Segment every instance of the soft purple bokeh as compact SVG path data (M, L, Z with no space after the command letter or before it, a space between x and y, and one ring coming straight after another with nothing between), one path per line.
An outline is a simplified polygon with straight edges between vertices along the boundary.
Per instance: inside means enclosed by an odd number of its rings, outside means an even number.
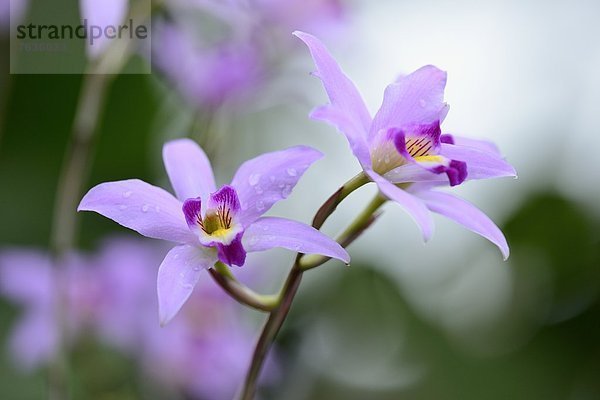
M87 322L95 296L89 285L92 281L85 266L85 260L74 254L67 256L61 269L54 268L49 256L43 252L29 249L11 249L0 252L0 295L22 308L22 314L16 322L9 339L9 345L12 356L19 367L25 370L31 370L47 363L55 356L59 346L59 334L61 330L65 333L64 344L69 346ZM59 320L63 327L59 329Z
M163 149L163 160L177 198L162 189L136 179L99 184L88 191L78 207L78 211L94 211L145 236L177 243L167 254L159 268L158 281L159 314L162 325L168 323L177 313L192 293L195 286L205 274L204 269L212 268L217 261L230 265L243 266L247 251L261 251L278 247L306 254L319 254L348 263L350 258L347 252L335 241L308 225L295 221L278 218L262 217L272 206L288 197L304 173L323 154L309 147L299 146L264 154L244 162L236 172L230 184L217 189L210 163L204 151L192 140L180 139L166 143ZM260 224L260 229L252 228L254 224Z
M358 90L352 81L347 77L319 39L304 32L293 33L307 45L317 69L315 75L320 78L330 100L329 104L318 107L312 112L311 117L331 124L346 136L352 151L367 176L376 183L381 193L403 207L420 226L425 242L433 235L433 221L430 211L441 214L490 240L500 249L505 259L510 255L508 245L500 229L482 212L469 203L452 195L437 191L437 187L456 186L466 180L516 176L514 168L504 160L494 147L485 142L465 139L452 135L443 135L440 126L448 112L448 106L444 101L444 91L446 83L446 73L433 66L425 66L410 74L399 78L385 89L382 104L375 116L371 116Z
M340 0L262 0L250 3L234 1L186 0L172 0L167 2L167 8L171 11L169 19L157 19L155 23L157 27L152 50L152 61L187 101L198 107L212 110L226 103L231 104L242 103L249 106L256 93L277 77L279 65L295 50L288 34L297 29L309 29L325 35L339 31L345 19L346 8ZM207 25L213 27L203 29Z
M28 0L0 0L0 31L8 31L12 22L12 26L18 25L22 20L29 4Z
M47 254L31 249L5 250L0 253L0 295L21 308L21 315L15 322L8 344L15 362L23 369L29 371L49 363L57 352L60 332L66 333L67 350L85 333L94 335L97 340L122 352L138 362L141 369L148 377L174 390L190 394L194 397L225 400L231 399L242 380L249 364L256 338L257 331L252 321L244 318L244 308L231 299L205 274L199 282L187 308L166 327L161 328L158 323L157 313L156 278L159 260L169 248L138 240L114 238L105 241L96 253L90 256L72 255L61 268L54 268ZM241 269L241 278L256 284L264 278L254 274L250 277ZM272 361L264 379L269 380L276 376L276 365ZM59 310L66 327L66 331L59 328ZM58 305L58 293L67 293L62 304Z
M185 27L174 24L160 23L154 37L154 47L153 60L158 68L184 97L191 103L211 107L220 105L227 101L242 101L249 98L252 94L264 81L266 72L258 51L253 43L232 41L210 46L200 43Z

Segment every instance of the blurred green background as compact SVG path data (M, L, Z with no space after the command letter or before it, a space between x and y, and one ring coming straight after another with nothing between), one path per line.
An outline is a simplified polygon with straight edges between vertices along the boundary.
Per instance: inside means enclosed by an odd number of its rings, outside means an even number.
M371 108L377 107L383 86L397 74L429 62L449 70L449 88L445 99L452 105L448 122L450 130L495 140L519 173L519 180L485 183L463 191L499 223L512 249L507 263L487 242L453 224L440 221L434 242L422 246L412 222L396 210L386 208L382 223L367 232L363 242L349 248L354 260L350 269L334 263L309 273L279 339L280 379L262 390L264 399L600 399L600 213L598 195L600 172L593 151L600 143L596 121L600 92L596 72L600 64L600 49L589 39L600 34L600 28L589 19L600 11L595 2L443 2L429 1L416 3L384 1L380 4L350 3L343 37L330 40L330 48L364 92ZM58 179L83 78L76 75L9 75L9 40L5 34L1 41L0 246L48 247ZM291 61L270 89L255 94L275 102L257 110L241 105L223 112L228 123L217 129L224 139L215 157L222 182L244 158L292 144L310 144L324 151L328 159L311 171L292 198L275 211L306 222L326 196L358 170L347 154L346 143L331 129L306 119L310 107L324 102L317 80L308 76L310 61L299 45L289 48ZM194 133L188 112L170 101L181 102L160 72L149 75L119 75L112 81L102 113L87 188L100 182L135 177L164 186L166 179L160 156L162 143L168 138ZM69 381L75 398L90 399L162 398L131 358L85 337L70 355ZM27 375L15 369L4 343L21 309L0 298L0 397L4 399L34 399L46 397L47 371L43 368ZM80 215L79 248L91 250L107 234L129 232L97 214ZM266 271L274 276L269 290L276 290L292 256L276 253ZM338 230L360 202L360 196L341 210L328 229ZM293 87L294 96L280 88Z

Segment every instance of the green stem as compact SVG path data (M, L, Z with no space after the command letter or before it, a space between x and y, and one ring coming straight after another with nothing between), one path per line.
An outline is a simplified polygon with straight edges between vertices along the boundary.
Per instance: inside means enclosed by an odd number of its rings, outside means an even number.
M376 217L375 212L387 201L385 198L378 194L344 231L344 232L339 235L336 241L344 247L346 247L352 243L358 236L373 223ZM304 255L299 258L298 266L303 272L317 267L328 261L330 257L318 255Z
M256 345L251 364L248 371L240 399L243 400L252 400L256 391L259 375L267 355L275 339L275 338L287 316L296 293L300 284L303 272L298 267L297 261L292 268L282 291L281 301L277 308L271 312Z
M258 340L240 397L241 400L252 400L255 394L261 369L268 353L289 312L294 298L300 285L304 269L301 263L303 255L299 254L296 258L281 292L279 304L270 314ZM344 199L355 190L361 187L369 181L366 175L362 173L352 179L329 198L318 211L313 222L315 228L319 229L340 203ZM354 240L372 221L373 213L386 201L378 195L341 236L343 241ZM319 266L330 258L324 258Z
M209 269L210 274L216 283L220 285L230 296L240 303L248 306L260 311L270 312L276 308L279 303L279 295L264 295L256 293L238 281L236 279L227 266L221 262L217 262L214 268Z

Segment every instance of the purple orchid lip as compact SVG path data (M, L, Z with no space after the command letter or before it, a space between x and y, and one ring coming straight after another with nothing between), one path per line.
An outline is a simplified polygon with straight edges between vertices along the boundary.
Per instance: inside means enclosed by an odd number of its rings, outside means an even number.
M186 199L183 204L182 209L188 225L193 232L197 234L200 242L204 246L217 248L219 260L229 265L243 266L246 257L246 253L241 243L241 238L243 234L243 228L237 217L241 208L237 193L233 187L227 185L210 195L207 202L208 206L206 212L202 215L202 203L201 198Z

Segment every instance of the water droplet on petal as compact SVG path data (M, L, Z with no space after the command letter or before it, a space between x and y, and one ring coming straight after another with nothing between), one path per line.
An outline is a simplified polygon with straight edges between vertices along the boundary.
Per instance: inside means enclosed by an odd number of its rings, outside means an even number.
M127 192L123 192L123 196L124 198L128 198L132 195L132 191L125 191Z
M180 272L179 276L182 278L185 278L185 273L184 272Z
M288 175L293 177L297 175L297 173L296 169L292 168L288 168L287 171L287 173Z
M255 192L258 194L262 194L264 191L262 187L257 185L256 187L255 185Z
M120 210L124 210L128 207L124 205L120 205L119 208Z
M420 106L424 108L426 105L426 101L424 99L420 99L419 102Z
M189 290L193 289L193 285L191 284L183 284L182 287L187 290Z
M288 197L290 194L292 190L292 187L290 185L286 185L282 190L282 196L284 197Z
M198 271L200 271L200 267L196 266L192 269L197 272Z
M257 185L260 179L261 175L259 174L251 174L248 180L250 185L253 186Z
M142 212L146 213L146 211L147 213L150 207L148 204L146 204L142 206Z
M278 184L278 186L281 190L282 189L286 186L285 183L281 182Z
M265 205L263 201L258 201L256 204L256 209L259 211L263 211L265 209Z
M269 178L270 182L273 183L275 182L276 178L274 175L271 175Z
M159 206L155 206L155 210L156 212L160 212L160 210L161 210Z
M386 154L384 157L384 162L387 164L391 163L390 162L390 156Z
M179 254L175 254L173 258L174 260L175 258L175 260L179 258Z

